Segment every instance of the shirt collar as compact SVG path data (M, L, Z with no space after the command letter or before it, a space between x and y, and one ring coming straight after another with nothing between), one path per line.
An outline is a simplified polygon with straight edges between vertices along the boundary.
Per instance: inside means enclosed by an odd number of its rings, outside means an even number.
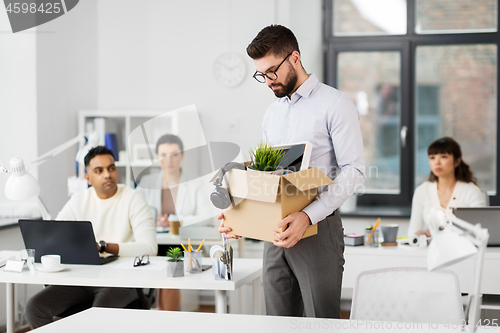
M314 74L310 74L308 78L295 92L294 94L298 94L302 97L308 98L311 93L317 85L319 81Z
M288 96L283 97L282 100L291 103L289 102L294 103L296 102L302 97L308 98L312 92L319 82L318 78L313 74L309 74L309 76L296 91L292 94L291 99L288 98Z

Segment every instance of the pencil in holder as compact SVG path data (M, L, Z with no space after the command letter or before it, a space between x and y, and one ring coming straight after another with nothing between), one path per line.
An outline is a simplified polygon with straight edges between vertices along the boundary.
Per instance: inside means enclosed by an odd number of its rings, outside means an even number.
M378 247L379 245L380 240L379 239L379 230L375 230L367 229L365 231L365 236L364 245L368 247Z
M184 267L185 271L192 274L201 273L202 271L202 250L198 251L188 252L184 251Z

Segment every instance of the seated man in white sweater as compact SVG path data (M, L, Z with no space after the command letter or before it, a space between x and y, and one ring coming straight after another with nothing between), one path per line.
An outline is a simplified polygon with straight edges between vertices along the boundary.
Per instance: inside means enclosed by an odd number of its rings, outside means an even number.
M96 238L100 240L96 245L100 251L125 256L141 256L145 254L157 255L156 229L150 209L142 194L122 184L117 184L118 177L113 154L110 150L102 146L91 149L85 158L86 178L91 187L86 190L74 194L57 216L56 220L68 220L91 221ZM62 313L76 304L92 302L94 307L106 307L123 308L139 297L135 288L114 288L75 286L48 286L29 300L26 309L26 316L31 328L36 328L52 322L52 318Z

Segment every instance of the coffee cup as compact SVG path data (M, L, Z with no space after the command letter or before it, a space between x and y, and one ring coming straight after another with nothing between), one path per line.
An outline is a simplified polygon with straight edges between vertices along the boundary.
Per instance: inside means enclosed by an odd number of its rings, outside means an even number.
M53 269L58 268L61 264L61 256L59 255L43 255L45 256L41 256L41 262L43 267L47 269Z
M394 224L390 225L381 225L383 238L384 239L384 243L396 243L397 241L398 226L397 224Z
M170 221L171 233L173 235L179 235L180 221Z
M181 223L176 215L172 214L168 216L170 228L170 233L173 235L179 235L179 230Z

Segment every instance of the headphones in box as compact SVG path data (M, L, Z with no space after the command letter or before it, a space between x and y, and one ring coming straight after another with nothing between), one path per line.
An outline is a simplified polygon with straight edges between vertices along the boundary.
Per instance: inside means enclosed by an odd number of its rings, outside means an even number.
M229 162L222 168L220 174L216 179L213 184L215 185L215 190L210 194L210 199L214 206L220 209L226 209L231 205L232 199L227 189L222 187L222 183L224 175L230 170L233 169L246 170L246 168L243 164L235 162Z

